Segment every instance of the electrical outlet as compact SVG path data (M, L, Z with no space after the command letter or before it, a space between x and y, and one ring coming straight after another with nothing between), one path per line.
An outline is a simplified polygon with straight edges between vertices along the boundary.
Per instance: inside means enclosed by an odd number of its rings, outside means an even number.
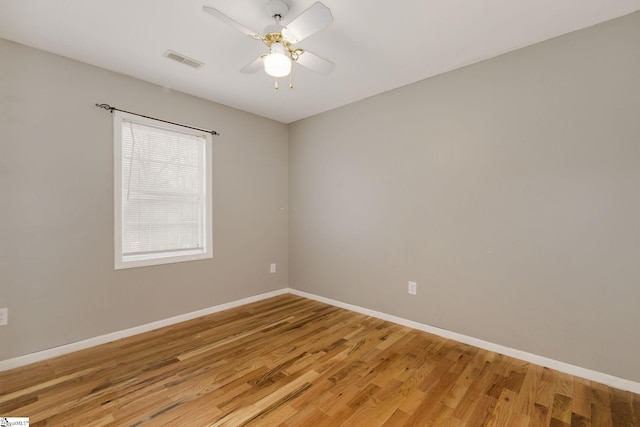
M4 326L8 324L8 308L4 308L0 309L0 326Z
M412 295L416 295L417 293L417 283L412 281L409 281L408 284L408 293Z
M270 263L270 273L276 273L276 263L272 263L271 265Z

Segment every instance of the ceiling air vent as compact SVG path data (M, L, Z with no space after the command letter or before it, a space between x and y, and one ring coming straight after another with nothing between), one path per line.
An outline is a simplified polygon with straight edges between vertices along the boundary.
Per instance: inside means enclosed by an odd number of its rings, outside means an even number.
M182 63L191 67L197 69L201 68L204 64L204 63L194 59L188 57L184 55L171 50L167 50L163 56L178 62Z

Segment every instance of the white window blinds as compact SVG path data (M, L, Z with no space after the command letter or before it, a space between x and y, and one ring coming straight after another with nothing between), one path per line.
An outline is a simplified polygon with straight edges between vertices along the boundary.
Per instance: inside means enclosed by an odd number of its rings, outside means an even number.
M208 165L210 136L200 132L126 114L118 113L120 137L120 162L119 215L121 263L138 262L135 266L150 264L141 261L148 259L163 261L152 264L192 259L202 259L198 255L211 256L208 239L210 232L207 219L210 215L210 200ZM166 260L166 258L183 256L189 259Z

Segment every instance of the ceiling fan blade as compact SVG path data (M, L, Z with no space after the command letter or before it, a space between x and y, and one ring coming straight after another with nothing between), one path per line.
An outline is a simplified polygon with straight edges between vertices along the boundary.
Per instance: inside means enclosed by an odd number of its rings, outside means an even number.
M327 27L333 21L333 17L329 8L320 2L316 2L297 17L284 28L282 33L288 42L292 43L296 43L317 32Z
M328 60L307 51L300 54L296 62L305 67L317 73L325 75L331 72L335 68L335 64Z
M218 10L207 6L202 6L203 10L208 13L212 15L246 35L247 35L257 40L263 41L263 37L259 34L245 27L229 17Z
M256 59L252 62L243 68L241 70L242 73L254 73L260 70L264 70L264 62L263 60L265 55L262 55Z

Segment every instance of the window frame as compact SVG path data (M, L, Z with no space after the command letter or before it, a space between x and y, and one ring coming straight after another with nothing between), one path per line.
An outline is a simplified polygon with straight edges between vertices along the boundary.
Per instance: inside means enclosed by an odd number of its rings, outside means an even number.
M114 270L208 259L213 259L212 206L212 135L206 132L116 110L114 114L113 138L114 144L114 249ZM204 137L204 188L205 202L203 207L204 213L203 248L195 250L171 250L146 254L128 255L123 255L123 206L122 202L123 170L123 155L122 128L125 120L129 122L196 136Z

